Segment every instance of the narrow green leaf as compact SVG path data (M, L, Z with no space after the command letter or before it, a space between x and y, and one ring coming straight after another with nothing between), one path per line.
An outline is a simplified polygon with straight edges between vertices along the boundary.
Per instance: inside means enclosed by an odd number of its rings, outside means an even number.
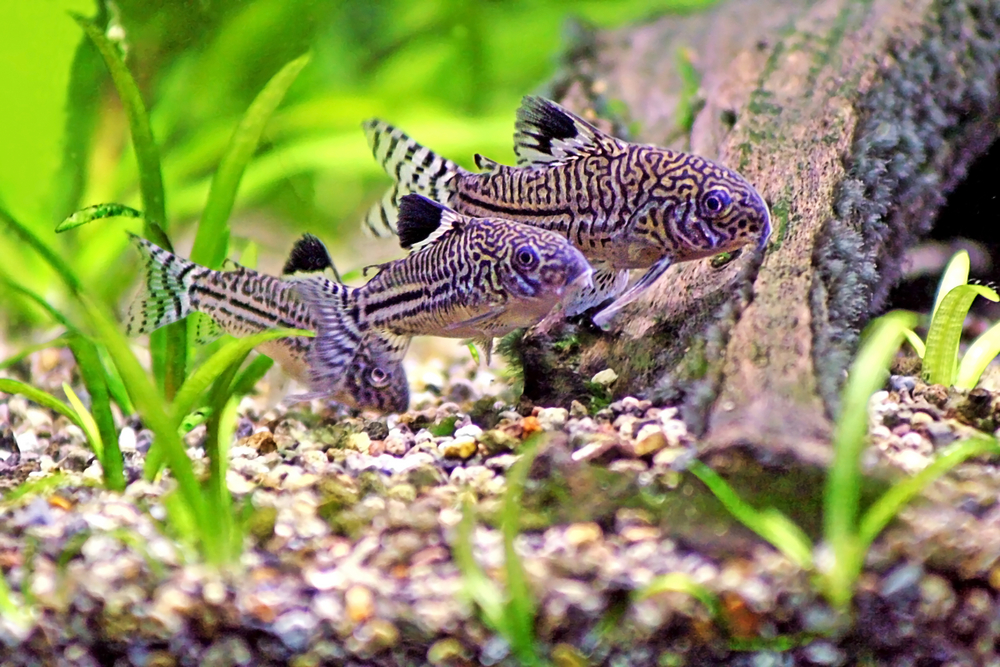
M50 248L27 227L11 216L7 211L0 207L0 221L4 222L18 237L34 250L53 268L74 295L83 292L82 285L68 264L56 253Z
M265 342L291 336L313 336L315 332L293 329L271 329L245 338L235 339L228 342L214 354L196 371L187 379L177 394L171 408L172 420L175 425L179 425L181 421L195 406L197 400L220 375L225 372L233 362L244 357L255 347Z
M0 392L11 394L18 394L42 406L50 409L64 416L86 433L85 426L76 412L70 407L50 394L25 383L12 379L0 378Z
M474 342L470 341L467 343L467 347L472 358L476 365L476 366L480 366L480 355L477 347Z
M960 362L955 385L960 388L971 389L975 387L985 369L1000 353L1000 323L996 323L974 341L969 347Z
M66 335L61 335L51 340L38 343L24 348L17 353L0 362L0 370L4 370L18 363L25 358L36 352L48 349L66 347L68 343L68 339Z
M452 547L455 562L462 575L462 582L465 593L480 609L487 624L503 636L507 636L507 632L502 593L494 580L490 579L476 561L473 554L474 507L467 498L463 504L462 520L457 527L456 539Z
M303 67L310 61L307 54L288 63L274 76L257 96L245 113L239 125L235 130L214 177L208 199L200 221L191 255L191 261L215 269L220 268L227 252L229 235L228 220L232 210L242 176L258 145L264 127Z
M95 450L102 465L105 485L109 490L122 491L125 487L122 456L118 444L118 436L110 406L110 398L107 379L108 374L100 358L96 344L80 335L70 340L70 347L77 361L78 368L85 386L91 398L91 408L90 415L95 423L101 442L100 451Z
M941 277L935 297L934 305L931 314L931 323L935 319L939 308L946 295L955 287L967 284L970 267L970 259L966 250L960 250L950 259Z
M847 604L852 597L857 564L863 558L857 539L857 522L861 477L860 458L865 446L868 427L868 403L872 394L882 386L885 380L885 372L900 346L907 330L916 326L916 314L902 311L893 311L873 321L866 331L865 339L850 369L848 379L843 391L840 412L833 433L834 458L824 490L824 537L834 555L834 563L827 575L827 593L833 603L840 607Z
M505 637L521 663L531 665L539 663L534 631L536 612L534 598L528 585L523 566L513 544L520 530L521 500L526 479L540 442L540 436L535 436L524 443L520 451L520 457L507 473L507 489L504 495L501 517L501 525L504 541L507 599L505 614L507 618L506 625L509 635Z
M254 391L256 385L273 366L274 362L271 358L263 354L259 354L243 369L233 382L232 391L233 395L240 397L247 395Z
M712 591L694 581L689 575L679 572L674 572L658 576L643 588L636 591L633 595L633 599L640 601L663 592L677 592L689 595L704 605L712 618L719 618L721 607L718 599Z
M110 73L128 119L139 175L139 183L144 215L144 236L162 248L172 252L173 248L165 231L167 225L162 174L158 147L153 136L148 114L139 90L130 72L122 59L118 46L109 40L102 30L87 18L73 14L74 18L98 49ZM154 371L167 398L172 398L186 374L188 352L186 322L181 319L150 334L150 350Z
M999 301L1000 297L991 289L984 286L963 284L953 288L942 300L930 325L927 336L925 355L923 359L923 373L929 383L950 386L955 382L958 351L965 319L976 295L992 301Z
M694 460L687 467L699 480L703 482L733 517L766 540L802 569L812 568L812 545L805 533L787 517L774 508L763 511L758 510L747 503L713 470L700 461Z
M111 203L90 206L75 212L62 221L55 229L56 233L61 233L83 225L95 220L114 217L143 218L142 213L135 209L121 204Z
M140 92L117 47L94 22L80 15L71 14L98 49L110 73L127 117L138 166L140 191L143 204L145 226L144 236L169 252L173 250L165 233L166 225L165 203L159 153L152 131L146 107Z
M85 407L70 386L64 382L62 387L71 405L76 412L82 425L82 429L99 461L103 461L104 451L103 443L95 421L90 413Z
M208 503L225 549L223 556L224 562L230 562L237 558L242 541L239 532L239 527L233 512L232 499L227 486L226 479L228 467L229 447L234 435L238 404L230 390L235 374L244 360L245 355L233 361L214 383L210 403L212 412L207 424L206 453L209 458Z
M106 349L100 345L95 345L101 364L104 368L105 374L105 378L109 392L112 398L121 410L122 414L127 416L133 414L135 411L126 389L119 373Z
M924 343L914 331L910 329L906 329L903 333L906 340L914 350L919 358L923 358L925 354L925 347Z
M14 599L10 588L4 575L0 572L0 616L9 622L26 628L31 620L31 615L30 611L27 607L17 604Z
M130 396L145 426L151 429L155 436L154 446L164 452L174 477L177 481L180 497L189 510L195 524L203 553L212 562L217 562L220 549L217 536L212 532L212 522L198 483L194 475L193 467L173 420L167 415L162 398L148 378L130 348L127 340L109 315L84 295L81 299L91 325L96 332L99 340L107 349L129 391Z
M0 268L0 282L11 292L15 292L21 294L44 310L55 321L65 327L68 331L73 332L77 330L76 326L62 313L50 304L48 300L32 290L14 281L2 272L4 271Z
M944 450L926 467L918 473L895 484L884 493L867 511L859 523L858 536L861 549L864 553L885 527L899 512L908 503L934 481L957 465L972 457L989 452L995 455L1000 454L1000 444L994 437L979 436L950 446Z

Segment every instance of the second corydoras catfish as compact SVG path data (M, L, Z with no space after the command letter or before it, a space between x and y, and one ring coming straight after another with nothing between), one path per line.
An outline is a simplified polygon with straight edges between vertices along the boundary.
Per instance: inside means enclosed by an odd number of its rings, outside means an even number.
M353 328L385 340L401 357L411 336L422 335L476 339L489 355L493 338L540 322L568 292L588 285L593 271L583 255L560 234L497 218L470 218L422 196L410 194L401 198L398 219L400 243L412 251L406 258L380 265L379 273L361 288L350 288L326 280L308 279L296 287L311 309L318 329L309 357L314 384L323 385L325 377L333 377L342 372L341 360L349 348Z
M503 220L467 218L416 194L402 199L399 222L402 244L413 249L407 257L381 265L379 273L361 288L347 287L316 273L333 268L325 249L317 238L307 235L296 244L285 268L285 280L240 267L232 271L215 271L192 263L137 237L132 237L143 258L144 289L129 308L128 333L146 333L197 311L206 314L226 332L240 337L276 327L316 330L317 338L289 337L261 345L261 351L275 358L290 375L306 382L315 396L328 396L352 406L387 411L403 411L408 405L408 388L401 362L412 335L426 335L477 339L489 354L493 337L539 322L571 289L588 283L592 270L583 255L558 234Z
M142 256L144 283L142 290L129 307L126 333L133 335L147 333L195 312L200 312L212 318L208 329L197 336L204 343L224 331L235 336L246 336L279 327L312 330L316 328L312 311L301 300L295 290L296 280L303 279L326 281L321 272L334 269L324 246L314 236L306 235L296 243L286 264L284 280L241 267L228 271L215 271L183 259L137 236L130 237ZM343 374L316 383L310 373L308 355L313 339L299 336L288 337L263 343L258 349L278 362L290 376L310 386L314 396L328 397L353 407L384 412L406 410L409 402L408 382L398 355L381 338L357 334L351 340L351 347L341 361Z
M476 164L485 173L473 173L430 151L394 127L376 119L363 124L375 157L397 183L369 212L364 224L379 237L395 231L398 203L407 192L423 193L465 215L502 217L556 232L570 240L594 264L593 288L578 291L566 307L567 314L578 314L613 297L617 299L593 318L598 325L605 325L619 310L651 285L672 263L695 260L755 243L763 248L771 230L769 210L760 194L738 173L702 157L616 139L551 101L528 95L518 111L514 139L517 167L507 167L477 155ZM624 293L630 269L649 269Z

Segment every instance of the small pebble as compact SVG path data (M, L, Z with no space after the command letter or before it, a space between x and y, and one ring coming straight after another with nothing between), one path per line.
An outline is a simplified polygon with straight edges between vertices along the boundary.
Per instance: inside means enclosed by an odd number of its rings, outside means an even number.
M371 618L374 613L374 597L369 589L363 586L355 585L349 588L345 594L345 609L347 614L351 621L359 624Z
M591 378L591 382L606 387L614 383L618 378L617 374L614 370L610 369L605 369L597 373Z
M464 437L456 438L441 445L441 452L444 457L450 459L467 459L473 456L477 450L477 443L475 439L471 437L465 436Z
M591 522L577 523L569 525L565 530L564 535L567 543L575 547L595 542L603 537L603 532L598 524Z
M566 423L569 417L569 412L563 408L543 408L538 414L536 418L542 430L547 431L555 431L561 429Z

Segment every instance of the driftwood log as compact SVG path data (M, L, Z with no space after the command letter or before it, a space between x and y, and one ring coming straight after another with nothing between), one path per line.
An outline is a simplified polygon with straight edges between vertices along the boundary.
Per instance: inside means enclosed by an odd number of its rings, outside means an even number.
M986 151L999 133L1000 1L822 0L731 0L706 13L668 18L622 30L584 34L568 55L566 72L553 83L549 93L590 118L616 116L634 130L629 138L705 155L737 169L759 188L772 209L774 232L764 256L749 251L725 265L704 261L676 266L603 333L569 322L560 330L526 336L514 349L526 364L525 397L537 402L564 403L579 395L594 372L612 367L619 375L612 394L684 400L686 418L702 431L707 446L751 445L816 463L825 461L837 396L862 325L885 306L887 292L900 278L904 251L930 229L937 212L974 159Z

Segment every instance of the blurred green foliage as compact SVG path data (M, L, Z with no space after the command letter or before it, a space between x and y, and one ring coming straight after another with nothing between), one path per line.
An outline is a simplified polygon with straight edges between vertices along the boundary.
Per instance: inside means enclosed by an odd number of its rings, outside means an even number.
M205 203L212 175L239 119L258 91L284 64L308 50L313 57L265 129L262 145L243 178L232 224L236 238L255 238L273 254L282 255L294 234L310 229L329 243L335 258L356 252L362 242L383 259L400 254L391 242L359 241L356 229L364 211L389 183L371 157L359 126L366 117L383 117L444 154L470 167L474 152L510 163L514 113L522 95L535 91L557 70L559 54L567 49L562 33L571 16L599 26L611 26L711 4L711 0L514 1L403 0L120 0L114 4L88 0L19 0L0 4L0 89L6 94L0 112L0 206L60 252L96 299L113 305L130 283L135 268L122 228L139 229L134 220L88 225L56 238L54 226L75 209L108 201L139 205L137 170L123 110L98 53L67 12L92 16L123 49L149 109L162 160L168 225L174 235L198 218ZM6 271L55 304L64 299L50 268L5 230L0 230L0 254ZM26 330L49 320L36 304L13 293L0 294L0 331Z

